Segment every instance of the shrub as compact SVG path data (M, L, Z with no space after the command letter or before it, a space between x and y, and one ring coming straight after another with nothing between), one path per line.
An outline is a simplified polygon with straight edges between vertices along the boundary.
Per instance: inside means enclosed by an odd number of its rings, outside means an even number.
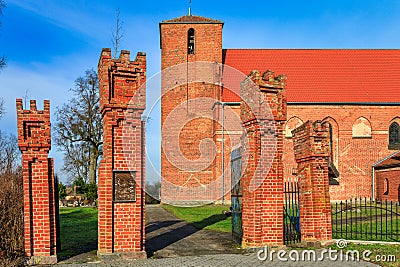
M24 240L23 233L24 235L23 214L23 183L21 170L19 170L14 172L10 171L0 174L0 266L21 266L24 258L24 248L23 244Z

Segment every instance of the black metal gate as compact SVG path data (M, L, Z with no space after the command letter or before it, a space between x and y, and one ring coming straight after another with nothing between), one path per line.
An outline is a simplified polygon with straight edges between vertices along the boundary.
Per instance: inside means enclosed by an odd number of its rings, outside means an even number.
M359 199L353 199L337 202L332 205L332 230L333 238L337 239L356 240L381 241L400 242L400 203L385 201L373 201L372 199L363 198Z
M299 189L297 182L284 182L284 195L285 199L284 206L284 244L291 244L301 242L300 217Z
M242 240L243 233L242 226L242 187L241 183L242 171L242 148L240 147L232 151L231 158L231 176L232 188L231 192L232 226L232 233L233 239L236 243L241 244Z

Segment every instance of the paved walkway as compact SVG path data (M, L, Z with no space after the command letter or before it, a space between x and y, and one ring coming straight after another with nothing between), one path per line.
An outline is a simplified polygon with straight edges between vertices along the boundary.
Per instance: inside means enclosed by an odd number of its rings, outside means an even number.
M300 260L296 261L290 260L289 255L282 256L288 261L280 261L275 253L272 260L260 260L258 256L257 252L249 253L237 248L232 241L231 234L197 229L183 221L178 219L158 205L148 205L146 208L147 215L146 238L146 250L149 258L137 260L122 260L120 259L108 262L96 262L80 264L66 264L62 266L75 267L81 266L90 267L95 266L104 267L113 266L117 267L134 266L164 267L173 266L194 266L203 267L210 266L214 267L225 266L248 266L252 267L259 266L301 266L320 267L343 266L355 267L378 266L367 262L348 260L348 262L343 254L343 259L329 260L327 252L323 260L318 260L322 251L316 251L316 260L309 260L307 255L303 261L301 251L298 252ZM262 253L258 255L262 257L266 254ZM291 257L296 257L296 251Z
M146 250L148 257L159 258L186 256L192 256L218 254L232 254L241 252L237 245L233 242L230 233L224 233L206 230L200 230L182 220L178 219L170 213L165 210L158 205L146 205L147 218L146 235Z

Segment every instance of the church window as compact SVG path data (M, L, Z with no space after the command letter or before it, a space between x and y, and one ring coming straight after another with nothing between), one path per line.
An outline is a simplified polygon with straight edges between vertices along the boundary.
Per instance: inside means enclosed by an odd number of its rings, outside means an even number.
M333 155L334 151L333 146L333 128L331 124L329 122L329 136L330 152L330 161L334 162L333 161Z
M372 130L370 122L365 118L364 117L360 117L353 123L352 134L353 138L371 138L372 136Z
M300 118L296 117L291 117L287 122L285 128L285 137L288 138L292 138L292 131L303 124L303 122Z
M400 127L398 123L396 122L394 122L390 125L389 130L389 149L400 149Z
M388 195L389 193L389 182L388 178L385 178L384 188L384 192L383 195Z
M190 28L188 31L188 54L194 54L195 52L195 32L193 28Z

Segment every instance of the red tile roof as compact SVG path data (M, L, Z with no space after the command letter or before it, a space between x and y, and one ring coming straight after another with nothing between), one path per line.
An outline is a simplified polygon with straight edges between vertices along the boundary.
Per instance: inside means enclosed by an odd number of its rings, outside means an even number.
M174 19L166 20L165 20L160 23L210 23L223 24L223 22L219 20L216 20L204 17L192 15L186 15Z
M237 69L247 75L253 70L267 71L272 70L277 74L285 74L287 78L287 86L288 102L341 103L387 103L400 102L400 50L385 50L363 49L359 50L349 49L223 49L223 63ZM239 97L228 90L224 90L223 101L239 101Z

